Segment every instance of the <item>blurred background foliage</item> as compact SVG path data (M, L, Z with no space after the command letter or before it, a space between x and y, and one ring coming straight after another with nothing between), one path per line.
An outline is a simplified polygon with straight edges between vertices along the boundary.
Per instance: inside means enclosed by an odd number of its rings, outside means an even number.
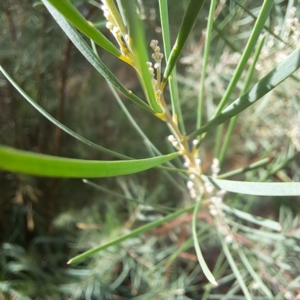
M125 233L132 228L161 217L164 213L191 202L181 178L177 175L171 181L159 170L152 170L135 176L128 176L117 179L103 179L95 181L100 186L94 187L79 180L45 179L0 172L0 299L200 299L204 293L206 281L198 265L190 234L191 215L187 214L167 224L98 254L88 261L74 266L65 265L69 259L80 251L88 249ZM85 60L65 36L41 3L28 0L2 0L0 5L0 63L27 93L47 111L76 132L98 144L118 152L137 158L150 157L144 143L132 127L110 92L104 80ZM245 166L261 157L272 156L283 161L299 151L299 82L289 80L274 93L243 113L234 134L228 155L223 167L227 171ZM0 77L0 143L37 152L70 157L107 160L112 158L80 143L62 132L31 107L5 79ZM205 108L210 114L223 94L239 58L254 22L244 10L238 8L234 1L229 1L221 7L218 23L226 22L220 34L215 30L206 84L206 97L211 100ZM200 35L205 27L209 4L207 0L178 65L180 98L188 133L194 129L196 97L198 92L203 42ZM230 204L237 207L244 205L258 216L282 218L288 232L299 230L299 209L293 199L267 199L256 201L248 196L230 197ZM211 218L209 214L199 214L199 239L203 245L204 255L210 268L220 270L222 284L212 292L216 297L237 287L224 259L221 255L220 244L212 234ZM285 287L296 278L299 285L299 255L299 236L293 243L284 248L281 241L263 246L269 255L276 257L278 248L283 248L281 256L283 280L275 284L281 296L290 291ZM163 153L168 153L167 132L164 124L123 99L131 113L145 133ZM100 56L126 87L141 95L137 76L130 68L99 49ZM156 0L138 1L149 39L161 40L158 5ZM101 30L111 38L103 23L103 14L95 1L73 1L84 16L98 25ZM253 82L276 65L275 55L288 54L286 49L269 44ZM169 1L170 26L173 42L187 1ZM275 174L278 180L300 180L299 158ZM270 20L279 26L283 24L287 8L292 1L277 1ZM213 136L203 145L202 158L206 171L216 153ZM252 13L257 14L262 1L242 1ZM258 170L241 178L257 180L265 176L264 170ZM267 114L259 114L266 107L272 107ZM275 267L269 273L271 277L277 272ZM293 270L288 269L293 259Z

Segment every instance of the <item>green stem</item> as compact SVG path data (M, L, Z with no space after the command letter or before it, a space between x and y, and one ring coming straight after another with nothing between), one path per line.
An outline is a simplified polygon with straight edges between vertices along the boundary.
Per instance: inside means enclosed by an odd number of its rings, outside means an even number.
M270 158L266 158L242 168L241 168L225 173L218 176L219 179L223 179L234 176L239 174L244 173L248 171L252 171L253 170L264 166L270 163Z
M135 237L147 231L173 219L177 217L186 212L191 212L194 207L195 206L191 206L186 208L185 208L168 215L161 219L150 223L140 227L127 234L117 238L105 244L91 249L69 260L68 263L69 264L77 263L82 261L88 258L94 254L98 252L106 249L112 246L115 246L128 239L131 238Z

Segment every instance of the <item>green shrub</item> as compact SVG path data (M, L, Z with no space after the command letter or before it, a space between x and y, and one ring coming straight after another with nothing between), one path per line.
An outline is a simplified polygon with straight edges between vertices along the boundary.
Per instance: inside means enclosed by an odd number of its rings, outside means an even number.
M295 72L300 66L300 50L294 37L299 29L294 9L285 11L286 28L272 30L269 22L274 0L265 0L255 15L240 3L232 1L226 6L224 2L211 1L207 16L201 10L205 1L197 0L185 1L185 10L174 44L171 43L167 0L158 0L163 46L154 39L147 40L142 21L138 16L135 1L102 1L101 8L107 21L107 27L115 38L113 43L90 22L86 20L71 2L58 0L42 0L43 3L71 41L89 62L106 80L110 90L131 124L140 136L151 158L139 159L107 149L83 137L58 121L27 95L1 66L0 71L29 103L51 122L76 139L119 160L102 161L75 159L33 153L0 146L0 169L38 176L69 178L85 178L83 182L105 192L112 197L117 196L126 200L130 217L125 225L118 221L117 210L112 204L102 225L98 214L91 218L92 208L87 208L86 221L102 226L102 234L84 235L79 242L81 253L69 260L69 264L80 263L89 258L90 263L81 270L67 269L82 285L66 283L61 290L74 298L98 296L109 298L115 293L139 299L197 298L201 294L202 299L220 299L225 293L231 299L243 299L234 295L242 291L245 299L294 299L299 293L297 286L300 270L298 219L289 209L281 207L278 221L256 216L249 212L255 200L274 197L300 196L300 184L293 181L283 168L298 157L299 151L299 117L292 114L298 104L295 99L284 114L294 120L289 128L282 132L274 127L274 106L284 98L295 98L296 87L289 80L288 91L273 90L289 77L300 82ZM168 209L155 201L149 203L138 183L120 178L118 182L125 195L119 195L92 182L86 178L112 177L137 173L155 167L182 192L175 193L180 204L190 203L163 216L160 211ZM127 89L99 56L97 45L136 71L144 94ZM200 13L207 17L207 25L200 41L200 46L192 55L184 54L183 61L193 67L188 77L179 76L175 68L190 34L199 35L199 30L191 31ZM175 220L182 220L180 224L191 221L191 231L185 241L174 244L165 242L160 245L158 235L147 239L147 233L162 225L169 226ZM137 123L141 116L165 124L170 134L167 139L169 154L163 155ZM226 24L235 24L232 19L236 14L241 18L237 23L255 22L245 45L240 41L237 48L235 40L226 33ZM189 263L178 268L181 273L176 280L163 272L193 244L200 267ZM242 157L254 152L254 162L227 172L219 172L227 167L225 158L232 157L236 150ZM119 92L139 108L136 119L118 93ZM209 265L207 252L215 247L222 247L216 252L213 267ZM274 136L275 142L264 141L263 130ZM284 149L278 139L279 134L291 143ZM246 180L242 181L225 179L244 173ZM161 146L161 134L148 131ZM263 77L259 80L254 68L263 69ZM150 198L155 198L156 190L149 187ZM138 227L132 225L136 220L147 223ZM138 0L139 13L143 15L143 4ZM231 139L235 131L242 135L239 139ZM133 148L141 146L131 141L127 143ZM286 121L280 112L278 116L282 124ZM158 256L152 253L151 248L159 249ZM67 221L57 218L56 226ZM283 182L274 182L275 173ZM224 294L220 287L229 284ZM200 281L202 290L194 288ZM269 100L269 92L276 101ZM241 34L233 28L237 37ZM150 49L152 59L147 58ZM272 152L277 155L271 160ZM293 265L289 259L294 256ZM259 126L260 132L253 130ZM170 2L169 7L176 6Z

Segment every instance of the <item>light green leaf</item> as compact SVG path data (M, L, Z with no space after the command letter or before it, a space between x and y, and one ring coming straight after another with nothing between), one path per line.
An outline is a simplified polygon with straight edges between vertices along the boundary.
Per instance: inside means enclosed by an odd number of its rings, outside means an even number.
M95 28L93 24L87 21L80 13L70 2L69 0L43 0L44 4L48 7L50 7L45 4L48 2L58 11L63 15L65 19L66 19L78 29L97 44L107 51L120 58L124 60L123 56L117 48L99 31Z
M281 183L275 182L250 182L234 181L218 179L214 179L210 177L205 177L214 184L221 189L231 192L250 195L263 196L300 196L300 182L279 182Z
M47 155L38 154L26 151L18 150L8 147L0 146L0 168L7 171L24 173L29 175L53 177L70 178L86 178L109 177L131 174L143 171L154 167L172 159L178 156L180 153L175 153L147 159L123 161L101 161L64 158Z
M263 78L259 81L246 93L232 103L217 116L200 128L189 135L189 139L196 137L196 136L206 132L210 129L218 125L223 123L232 117L238 114L253 104L262 97L272 90L282 82L294 73L300 66L300 47L293 52L275 68Z
M234 259L231 253L232 249L231 251L228 246L223 237L221 237L222 246L224 253L233 272L239 284L239 285L243 292L246 300L251 300L252 298L249 292L245 283L245 281L242 276Z
M154 113L152 109L145 102L135 95L123 85L107 67L96 55L83 39L56 9L51 6L46 0L43 0L45 5L53 17L57 22L69 38L77 48L96 70L107 80L118 90L128 98L136 104L142 107L148 111Z
M236 250L240 257L242 262L251 276L252 276L253 280L258 284L260 288L268 298L268 299L272 299L273 297L272 293L264 283L262 279L261 278L260 274L255 270L245 254L242 249L243 248L237 248L237 250Z

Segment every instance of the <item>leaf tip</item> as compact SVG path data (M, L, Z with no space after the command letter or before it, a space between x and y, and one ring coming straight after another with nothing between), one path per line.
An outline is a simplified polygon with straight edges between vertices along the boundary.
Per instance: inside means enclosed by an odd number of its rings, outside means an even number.
M72 264L72 259L71 259L67 262L67 266L68 265Z
M217 281L213 278L211 279L210 280L211 284L215 286L219 286L218 285Z
M82 182L86 184L88 183L87 179L82 179Z

